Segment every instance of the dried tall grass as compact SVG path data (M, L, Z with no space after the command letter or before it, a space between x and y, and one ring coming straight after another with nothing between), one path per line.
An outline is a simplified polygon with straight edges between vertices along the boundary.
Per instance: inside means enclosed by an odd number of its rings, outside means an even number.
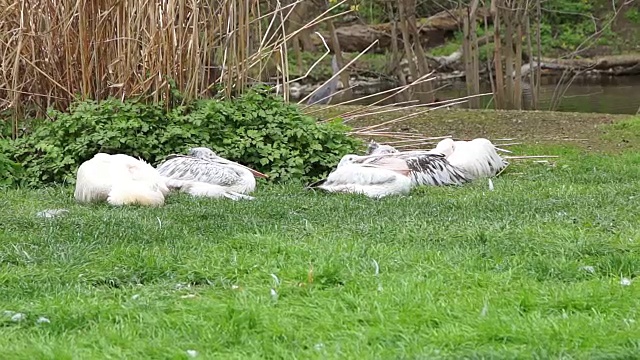
M9 109L14 123L25 115L43 117L47 108L66 109L74 99L103 99L109 97L126 98L135 97L154 102L170 100L173 87L187 99L206 96L217 83L226 95L243 90L252 77L259 78L270 63L286 77L286 44L297 32L286 34L283 26L292 10L301 0L282 7L278 1L271 9L268 2L256 0L50 0L0 0L0 111ZM313 26L329 18L327 10L305 27Z
M240 92L250 83L257 81L277 69L276 76L283 81L280 88L287 102L290 83L299 79L289 79L287 59L288 45L296 35L325 21L344 15L330 13L348 0L339 0L300 29L287 33L287 20L301 0L292 0L285 6L279 1L238 0L0 0L0 122L4 118L13 123L13 136L17 137L19 120L26 118L44 118L48 108L64 110L76 99L135 98L152 102L164 102L167 107L175 105L173 90L177 90L183 100L190 100L221 92L227 96ZM389 90L391 94L373 105L418 85L435 80L433 73L428 73L405 85ZM356 135L374 134L388 123L354 129ZM368 109L374 113L381 111L368 107L356 112L344 114L345 122L360 115ZM390 124L423 114L426 110L402 116ZM402 110L401 106L384 111Z

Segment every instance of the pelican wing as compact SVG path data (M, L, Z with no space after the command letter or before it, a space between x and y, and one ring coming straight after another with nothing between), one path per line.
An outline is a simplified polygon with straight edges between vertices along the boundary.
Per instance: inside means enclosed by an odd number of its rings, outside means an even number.
M411 188L411 180L406 176L394 170L383 168L373 165L350 164L336 169L324 180L310 185L329 192L352 193L361 193L374 198L378 198L390 195L405 194L409 192Z
M307 186L307 188L311 188L325 186L348 185L386 185L394 183L398 178L398 176L403 176L402 170L394 170L381 167L356 164L350 164L350 165L338 168L331 172L328 177L317 181Z
M207 160L188 156L177 156L177 157L169 159L158 165L158 172L163 176L172 179L189 180L224 186L233 186L243 180L242 176L232 168L218 165Z
M412 170L411 174L413 182L418 185L430 185L434 186L451 185L459 185L469 181L463 171L449 163L442 154L425 154L419 155L408 156L404 158L408 167Z
M362 185L388 185L393 183L402 175L392 170L374 166L368 166L356 165L340 168L333 172L328 176L326 181L323 185L355 184Z
M166 156L164 160L165 161L166 161L177 158L184 157L190 157L182 154L171 154L167 156Z
M460 141L456 142L454 152L448 157L448 161L453 165L463 170L470 178L489 177L494 176L501 172L508 164L497 152L496 148L489 140L482 138L478 138L471 141Z
M399 152L395 153L364 156L352 160L360 164L370 164L388 168L392 166L397 167L400 161L404 162L406 167L411 170L411 177L414 185L431 185L435 186L459 184L465 183L469 180L463 171L450 163L443 154L436 154L423 151L418 151L414 152Z

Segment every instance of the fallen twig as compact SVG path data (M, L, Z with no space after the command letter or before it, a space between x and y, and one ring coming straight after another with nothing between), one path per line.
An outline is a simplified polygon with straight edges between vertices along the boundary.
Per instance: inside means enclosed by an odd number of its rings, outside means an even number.
M524 143L518 142L514 142L516 143L512 143L498 144L496 142L495 146L499 146L502 147L507 146L520 145Z
M532 156L504 156L505 159L516 160L522 159L541 158L557 158L560 156L541 155L534 155Z

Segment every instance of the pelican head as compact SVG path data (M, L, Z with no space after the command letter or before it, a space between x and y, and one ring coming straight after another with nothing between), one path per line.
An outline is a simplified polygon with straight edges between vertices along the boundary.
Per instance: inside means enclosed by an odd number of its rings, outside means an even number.
M196 158L203 159L221 166L234 168L233 167L244 169L249 171L256 177L268 178L268 176L258 171L233 161L224 158L219 156L215 152L208 148L204 147L195 147L188 150L188 155Z
M370 140L369 144L365 153L367 155L371 154L380 146L376 141L372 140Z
M433 152L442 154L446 157L450 156L454 151L455 147L455 143L453 139L449 138L444 138L446 139L441 140L433 150Z
M220 158L215 152L208 148L204 147L193 147L195 148L190 148L188 151L188 155L191 156L198 158L209 160Z
M338 168L345 165L357 163L360 158L360 156L353 154L348 154L343 156L337 166Z
M378 155L396 153L399 151L397 149L389 145L382 145L378 143L373 140L371 140L365 153L365 155Z

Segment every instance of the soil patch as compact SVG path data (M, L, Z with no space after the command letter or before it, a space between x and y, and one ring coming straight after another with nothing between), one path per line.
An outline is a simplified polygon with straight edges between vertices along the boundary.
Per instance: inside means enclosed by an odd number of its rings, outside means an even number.
M449 135L459 139L469 139L477 137L485 137L491 139L510 138L530 144L547 143L559 143L566 144L570 142L588 150L614 152L633 147L640 148L640 144L629 140L638 136L634 132L635 127L611 127L610 125L630 118L630 115L536 111L519 111L467 110L454 109L450 110L437 110L419 115L397 123L385 125L379 128L391 131L417 133L427 136L440 136ZM397 111L363 117L347 122L351 126L357 128L380 124L421 110L401 109ZM338 106L320 111L321 118L331 118L362 108L357 106Z

